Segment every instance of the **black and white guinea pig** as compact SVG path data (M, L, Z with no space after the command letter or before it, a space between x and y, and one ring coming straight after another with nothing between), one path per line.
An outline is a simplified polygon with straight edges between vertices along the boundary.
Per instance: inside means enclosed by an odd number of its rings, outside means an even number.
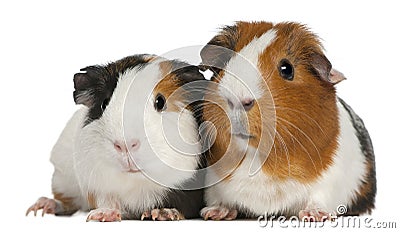
M202 180L196 173L200 160L201 148L194 104L189 101L193 93L185 89L185 85L205 79L196 67L176 60L168 60L152 55L134 55L103 66L88 66L74 76L74 99L76 103L85 105L74 114L66 126L52 151L51 160L55 168L52 181L52 189L55 199L40 198L27 212L43 209L43 214L70 215L79 210L91 210L86 220L111 221L126 219L176 220L197 217L203 204L201 190L189 187L200 187Z
M201 50L202 64L203 68L210 68L214 73L212 80L217 85L211 85L205 99L210 102L204 105L203 120L211 122L216 132L216 139L209 151L208 163L212 166L206 176L206 183L217 183L205 190L205 201L207 206L202 211L202 216L206 219L233 219L237 217L238 212L249 217L280 215L306 217L313 217L317 221L329 218L330 214L340 214L357 215L370 212L374 207L376 189L375 162L372 144L368 133L362 121L346 103L336 96L335 85L344 79L343 74L331 68L331 64L324 54L319 39L304 26L297 23L238 22L234 25L225 27Z

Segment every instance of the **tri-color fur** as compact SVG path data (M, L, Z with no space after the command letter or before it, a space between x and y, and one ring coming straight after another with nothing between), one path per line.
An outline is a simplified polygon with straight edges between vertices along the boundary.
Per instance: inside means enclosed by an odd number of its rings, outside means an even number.
M76 103L86 105L77 111L68 123L52 151L51 160L55 168L52 183L54 200L42 198L27 211L42 209L46 212L58 215L71 214L79 210L92 210L88 216L88 220L115 221L122 219L130 219L151 218L161 220L174 220L197 217L203 204L203 192L199 190L178 190L187 183L202 182L196 171L200 160L200 145L194 143L199 140L197 123L191 105L187 106L190 93L178 89L186 84L204 79L197 67L183 62L167 60L153 55L137 55L122 59L104 66L89 66L74 76L75 91L74 98ZM130 153L118 153L115 147L115 142L123 142L127 146L132 138L139 142L141 146ZM168 140L168 135L175 138L182 137L188 142L193 143L182 152L176 149ZM163 94L167 105L162 112L155 109L155 97ZM179 173L180 169L188 172ZM183 154L188 151L191 155Z
M331 63L325 56L319 39L304 26L296 23L238 22L233 26L227 26L206 45L201 52L203 68L209 68L215 73L212 80L219 85L210 91L214 104L206 104L203 111L204 120L212 122L217 130L216 140L209 152L208 162L213 165L225 156L233 158L234 164L222 163L208 173L206 179L223 174L222 170L234 170L227 176L222 181L206 190L205 198L207 206L202 212L203 217L214 219L234 219L236 209L248 216L271 215L303 215L305 211L317 209L333 213L340 204L348 207L348 214L357 214L370 213L374 206L376 187L374 157L371 142L362 122L345 103L337 98L334 85L343 78L333 79ZM286 80L280 76L279 65L284 60L289 61L294 67L294 80ZM235 100L255 99L254 107L247 111L234 110ZM261 171L253 175L249 173L250 165L268 155L266 160L260 160ZM235 119L248 117L247 126L239 126ZM232 134L232 129L242 131L240 137ZM243 140L242 135L251 135ZM245 154L243 160L239 154ZM257 159L252 161L255 153Z

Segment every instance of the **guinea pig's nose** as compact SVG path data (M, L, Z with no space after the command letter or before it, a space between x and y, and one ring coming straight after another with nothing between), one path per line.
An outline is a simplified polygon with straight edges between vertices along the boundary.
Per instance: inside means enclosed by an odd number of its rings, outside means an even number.
M130 146L129 150L134 151L138 150L140 146L140 141L137 139L133 139L129 141L129 146Z
M117 141L114 142L114 146L115 150L119 153L127 153L129 151L136 151L140 146L140 141L137 139L133 139L129 141L128 140L126 145L125 142Z
M245 111L249 111L254 105L255 100L250 98L247 98L241 101L242 105L245 110Z
M236 101L235 102L230 99L227 99L228 106L232 109L239 108L237 107L240 106L240 103L246 112L247 111L251 110L254 105L255 101L255 99L251 98L244 98L239 101ZM233 104L236 103L237 102L237 104Z

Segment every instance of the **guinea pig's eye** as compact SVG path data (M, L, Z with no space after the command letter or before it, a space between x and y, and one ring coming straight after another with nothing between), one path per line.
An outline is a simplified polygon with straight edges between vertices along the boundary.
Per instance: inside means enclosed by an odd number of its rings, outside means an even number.
M282 59L278 67L280 74L281 77L285 79L290 81L293 80L294 76L294 68L290 62L288 60L284 59Z
M104 111L106 108L110 100L110 98L106 98L103 102L101 106L101 109Z
M165 97L161 94L157 94L156 98L155 99L154 106L156 110L156 111L160 112L166 109L166 101Z

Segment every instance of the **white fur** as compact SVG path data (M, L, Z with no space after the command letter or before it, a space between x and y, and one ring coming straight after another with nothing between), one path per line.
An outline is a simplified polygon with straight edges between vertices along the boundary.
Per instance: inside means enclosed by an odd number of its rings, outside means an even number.
M164 196L171 186L175 187L192 177L197 166L198 156L188 156L184 153L173 148L165 140L162 130L174 132L179 132L190 141L196 141L198 136L195 119L189 111L182 108L180 113L168 111L160 113L154 109L154 98L157 93L153 93L153 88L161 78L159 62L155 61L140 69L134 68L121 75L116 88L108 105L100 119L94 121L82 128L87 109L80 110L76 113L67 125L53 151L52 160L55 166L53 186L62 193L70 194L81 202L79 206L83 209L88 207L87 196L89 192L95 194L98 207L111 208L112 202L117 202L125 210L138 213L153 208L162 202ZM133 139L140 139L140 148L130 155L142 172L134 173L123 172L116 151L113 142L118 141L124 142ZM188 154L198 154L200 150L199 146L188 146ZM167 101L167 105L174 104Z
M248 98L253 99L257 99L263 96L263 87L265 87L264 80L257 67L256 67L259 63L259 56L276 38L276 29L272 29L263 34L259 38L255 38L240 51L231 58L225 69L225 73L220 83L219 91L222 96L233 101L236 99L244 99Z
M351 205L351 201L355 199L356 195L356 191L363 180L367 171L366 159L360 148L360 143L358 139L350 117L348 113L340 102L336 102L339 110L340 125L339 148L334 159L333 164L323 175L320 180L311 187L312 190L311 201L328 211L335 211L338 205Z
M333 161L333 163L321 176L317 181L309 184L305 184L289 179L285 182L277 181L260 171L253 176L249 176L249 168L252 157L247 156L241 165L232 175L229 181L223 181L207 189L205 196L207 206L216 206L220 205L235 208L239 207L248 210L257 215L285 213L297 215L301 209L316 207L321 208L330 212L336 211L337 205L351 205L351 201L354 200L357 191L366 173L366 163L365 158L360 149L360 145L354 128L351 122L349 115L341 104L338 102L340 122L340 126L339 147ZM216 174L209 172L206 179L209 179ZM249 154L254 153L254 148L247 149Z
M54 167L54 171L52 179L52 189L53 193L58 193L62 194L66 197L74 197L74 205L83 207L81 209L87 209L88 207L86 200L81 194L80 187L79 187L77 178L73 168L73 162L72 155L74 151L74 145L80 131L82 127L87 113L87 107L83 107L76 111L66 125L59 138L53 148L51 154L50 160Z

